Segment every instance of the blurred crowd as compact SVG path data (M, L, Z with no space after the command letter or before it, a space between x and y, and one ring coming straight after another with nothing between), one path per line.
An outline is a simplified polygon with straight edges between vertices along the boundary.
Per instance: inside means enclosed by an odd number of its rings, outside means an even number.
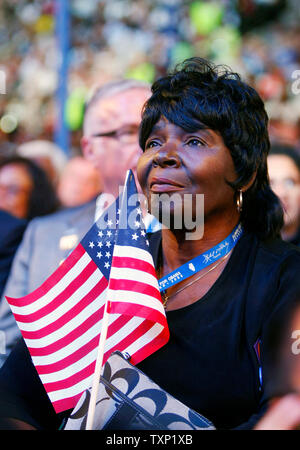
M189 0L69 0L70 26L68 61L68 97L65 109L65 120L71 135L71 152L79 153L79 138L84 101L94 86L125 76L143 79L151 82L186 57L197 55L228 65L238 72L257 89L265 100L270 119L270 132L272 138L299 145L300 134L299 127L300 95L299 78L300 32L299 28L300 10L297 0L221 0L217 1ZM59 2L52 0L2 0L0 12L0 70L5 71L5 95L0 95L0 138L7 143L18 143L38 138L52 140L57 116L56 92L58 85L59 52L56 31L56 9Z

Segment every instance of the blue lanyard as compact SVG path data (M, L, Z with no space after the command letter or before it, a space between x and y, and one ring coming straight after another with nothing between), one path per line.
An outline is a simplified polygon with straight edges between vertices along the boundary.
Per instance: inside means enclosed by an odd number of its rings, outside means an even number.
M207 251L197 256L188 262L171 272L167 275L163 277L158 281L159 287L160 292L164 291L170 287L191 276L223 257L231 251L240 238L243 233L243 230L241 224L238 224L234 229L229 236L228 236L221 242Z

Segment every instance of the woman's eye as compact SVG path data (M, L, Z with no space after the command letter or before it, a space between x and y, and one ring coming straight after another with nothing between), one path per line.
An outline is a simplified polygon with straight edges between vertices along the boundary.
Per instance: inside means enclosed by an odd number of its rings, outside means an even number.
M195 138L194 138L187 140L187 145L190 146L204 146L205 144L204 142L199 139Z
M145 148L152 148L157 146L160 144L156 141L152 140L153 141L148 141L145 146Z

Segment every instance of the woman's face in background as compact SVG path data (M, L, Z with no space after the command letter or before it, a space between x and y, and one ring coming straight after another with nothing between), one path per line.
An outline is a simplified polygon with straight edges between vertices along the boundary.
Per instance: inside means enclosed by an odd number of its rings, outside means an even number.
M9 164L0 168L0 208L8 212L14 216L22 219L27 217L28 213L29 200L33 187L33 183L30 175L26 167L20 164Z
M268 168L271 187L279 198L284 208L284 227L287 233L290 229L291 234L297 231L300 224L300 173L294 161L288 155L282 155L272 154L268 156Z

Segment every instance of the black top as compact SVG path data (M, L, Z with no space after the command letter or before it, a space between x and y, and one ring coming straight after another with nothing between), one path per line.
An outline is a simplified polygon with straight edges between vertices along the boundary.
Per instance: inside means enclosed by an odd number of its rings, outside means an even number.
M0 299L4 289L10 270L13 259L17 249L20 243L24 232L27 225L27 221L16 217L3 210L0 210Z
M288 303L300 296L300 250L280 240L261 242L253 235L245 233L236 246L223 272L213 286L198 302L178 310L167 312L168 323L170 330L170 340L166 345L138 365L140 369L171 394L212 421L217 428L252 428L265 409L268 395L273 395L270 391L268 369L265 365L264 356L268 350L264 345L264 336L268 329L270 321ZM15 417L42 428L51 429L58 427L63 416L67 416L69 412L56 415L37 375L22 340L8 358L0 373L0 417ZM264 385L260 386L259 365L254 345L260 337L262 342L261 349L261 361ZM154 259L157 260L160 246L160 233L155 233L150 240Z

